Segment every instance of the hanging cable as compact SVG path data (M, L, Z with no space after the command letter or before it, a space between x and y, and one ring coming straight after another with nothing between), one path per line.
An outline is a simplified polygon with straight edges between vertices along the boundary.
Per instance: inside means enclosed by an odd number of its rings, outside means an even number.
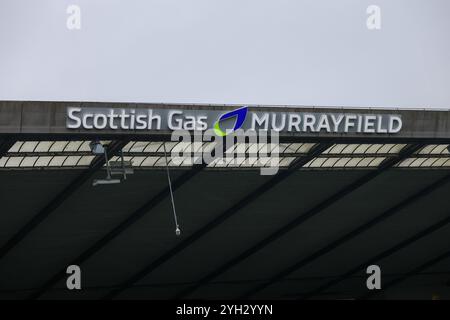
M168 181L171 198L171 201L173 210L173 214L176 227L176 228L175 232L177 236L180 236L181 232L178 223L176 211L173 194L170 176L166 149L165 142L163 142L164 153L166 166L166 170Z

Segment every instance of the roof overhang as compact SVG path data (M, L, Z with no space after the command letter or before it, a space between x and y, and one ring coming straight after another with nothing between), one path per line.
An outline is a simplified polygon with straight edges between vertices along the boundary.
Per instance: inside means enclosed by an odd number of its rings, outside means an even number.
M150 110L162 114L163 122L167 122L167 116L172 111L179 111L188 115L206 117L209 129L220 114L243 106L223 105L197 105L121 103L77 102L11 101L2 101L0 105L0 135L31 136L35 137L51 135L55 137L64 137L64 139L75 139L80 136L87 137L91 136L102 137L132 136L136 139L144 139L150 135L165 138L173 131L164 124L158 129L130 130L105 128L101 129L68 128L68 109L73 108L105 114L109 110L134 110L138 113ZM293 107L248 106L249 113L257 115L262 119L262 115L269 114L269 126L271 117L275 117L277 121L291 115L312 115L317 121L322 117L339 116L354 117L356 124L348 130L342 128L328 132L325 127L313 132L309 130L283 130L279 132L280 138L286 140L301 138L303 140L331 139L348 140L385 140L410 141L431 139L435 141L450 139L450 111L438 111L420 110L349 108ZM401 129L395 132L372 130L377 121L377 117L385 123L390 117L401 118ZM373 121L369 131L364 128L364 122L358 130L358 116L362 119L369 117L369 121ZM250 128L252 120L248 116L243 128ZM382 129L389 124L380 122Z

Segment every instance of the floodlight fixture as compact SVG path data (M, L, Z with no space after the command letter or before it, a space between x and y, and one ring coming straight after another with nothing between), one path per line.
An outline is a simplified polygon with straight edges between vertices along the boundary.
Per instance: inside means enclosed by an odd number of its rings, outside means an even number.
M105 179L95 179L92 185L95 186L99 185L118 184L127 179L127 174L133 174L134 172L131 161L124 161L123 152L121 149L120 155L121 161L110 161L108 158L107 145L103 146L98 140L90 143L91 150L95 155L97 151L98 152L103 151L98 155L104 155L107 175ZM113 179L111 175L122 175L122 179Z
M105 152L105 148L99 140L93 140L95 141L91 141L89 145L92 153L95 155L103 155Z
M101 185L118 184L122 181L119 179L115 179L107 178L105 179L96 179L94 180L92 185L94 186Z

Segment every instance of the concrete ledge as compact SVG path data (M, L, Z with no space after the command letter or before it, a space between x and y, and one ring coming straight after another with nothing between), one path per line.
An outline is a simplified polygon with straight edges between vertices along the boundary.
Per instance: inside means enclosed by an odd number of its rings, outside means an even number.
M239 106L211 105L147 104L123 103L70 102L0 101L0 134L36 135L59 134L67 136L76 135L130 135L171 134L167 131L127 131L105 130L98 131L72 130L66 128L66 107L73 107L109 108L160 109L203 110L232 110ZM402 116L403 126L402 131L394 135L383 135L383 138L430 139L450 139L450 111L405 110L391 109L373 109L302 107L271 107L249 106L250 110L255 111L280 112L314 112L374 114L397 114ZM281 135L290 137L331 138L378 138L379 135L371 135L360 133L335 134L322 132L314 134L310 133L285 133Z

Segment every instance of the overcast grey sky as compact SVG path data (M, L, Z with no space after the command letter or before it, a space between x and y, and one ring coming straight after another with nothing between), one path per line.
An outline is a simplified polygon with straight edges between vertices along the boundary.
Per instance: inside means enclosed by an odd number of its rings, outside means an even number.
M0 99L147 102L338 106L369 106L450 108L450 0L167 0L0 0ZM381 30L371 31L366 28L366 9L371 3L381 7ZM81 7L81 30L67 30L66 25L66 9L71 3Z

